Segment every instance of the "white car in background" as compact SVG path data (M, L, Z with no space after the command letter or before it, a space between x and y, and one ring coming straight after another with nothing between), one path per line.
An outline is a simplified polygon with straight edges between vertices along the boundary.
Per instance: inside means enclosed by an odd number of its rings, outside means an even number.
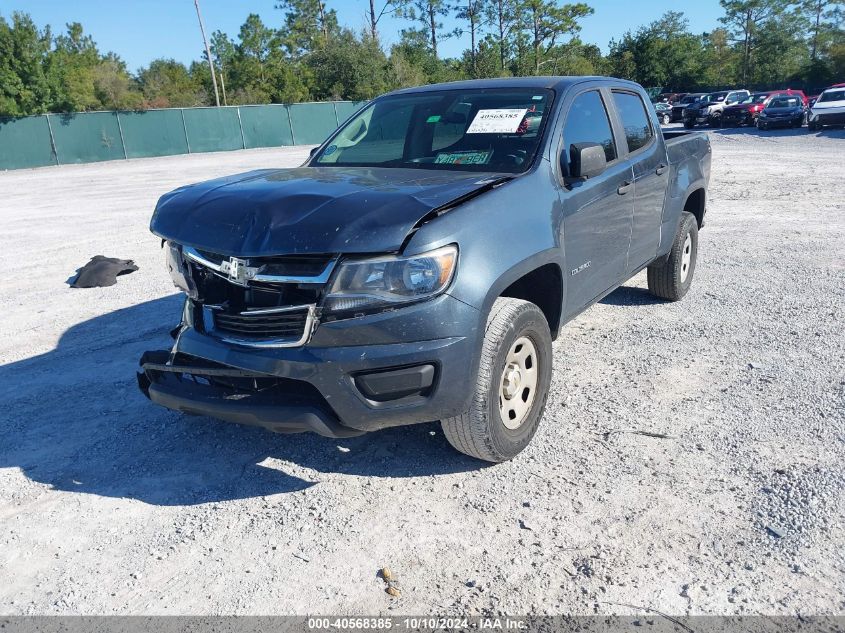
M685 128L689 129L701 124L707 124L713 126L720 126L722 111L727 107L742 102L752 94L746 89L711 92L705 95L700 99L683 110L683 119Z
M822 128L826 125L841 125L845 124L845 87L839 87L827 89L823 91L811 108L808 119L808 128L811 132Z

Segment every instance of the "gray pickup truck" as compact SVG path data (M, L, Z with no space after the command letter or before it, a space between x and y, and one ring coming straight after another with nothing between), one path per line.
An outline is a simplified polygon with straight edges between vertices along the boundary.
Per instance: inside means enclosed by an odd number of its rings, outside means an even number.
M646 267L649 291L668 302L684 297L695 272L699 229L703 226L711 155L710 142L704 133L662 132L644 90L635 83L603 77L538 77L457 82L395 91L372 101L342 124L299 168L261 170L182 187L159 199L150 227L163 241L171 277L187 296L172 348L142 355L139 386L152 401L178 411L260 426L282 433L312 431L328 437L347 437L388 427L439 420L448 441L461 452L493 462L511 459L528 444L542 419L552 372L552 344L566 323Z

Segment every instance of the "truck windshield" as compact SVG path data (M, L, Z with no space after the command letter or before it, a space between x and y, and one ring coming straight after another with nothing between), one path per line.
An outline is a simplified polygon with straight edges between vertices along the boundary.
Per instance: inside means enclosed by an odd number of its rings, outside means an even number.
M448 90L390 96L376 100L345 124L324 148L316 154L313 163L322 166L359 166L519 173L529 169L538 150L553 98L552 91L544 89L477 89L468 91Z

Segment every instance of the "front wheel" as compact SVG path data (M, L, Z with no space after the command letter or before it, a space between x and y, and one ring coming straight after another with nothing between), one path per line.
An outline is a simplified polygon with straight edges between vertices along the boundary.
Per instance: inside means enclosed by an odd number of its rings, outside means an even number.
M650 265L647 270L647 280L649 291L657 297L671 301L677 301L683 298L688 291L691 285L697 261L698 227L695 217L690 212L683 212L680 225L667 260L663 263Z
M686 129L690 129L694 127L694 123L689 121L684 121L684 126Z
M443 431L450 444L459 451L482 460L500 462L511 459L527 446L537 429L544 410L551 380L552 358L552 344L550 330L543 312L533 303L515 298L497 298L487 319L478 372L470 409L467 413L440 421Z

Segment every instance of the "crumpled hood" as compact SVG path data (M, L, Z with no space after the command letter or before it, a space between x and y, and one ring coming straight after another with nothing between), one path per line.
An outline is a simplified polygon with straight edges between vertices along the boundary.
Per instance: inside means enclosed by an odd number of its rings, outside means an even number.
M288 169L254 171L179 188L161 197L151 220L151 231L161 237L182 244L230 256L252 257L291 254L361 253L397 251L415 224L433 210L501 179L501 174L472 172L358 167L301 167Z

